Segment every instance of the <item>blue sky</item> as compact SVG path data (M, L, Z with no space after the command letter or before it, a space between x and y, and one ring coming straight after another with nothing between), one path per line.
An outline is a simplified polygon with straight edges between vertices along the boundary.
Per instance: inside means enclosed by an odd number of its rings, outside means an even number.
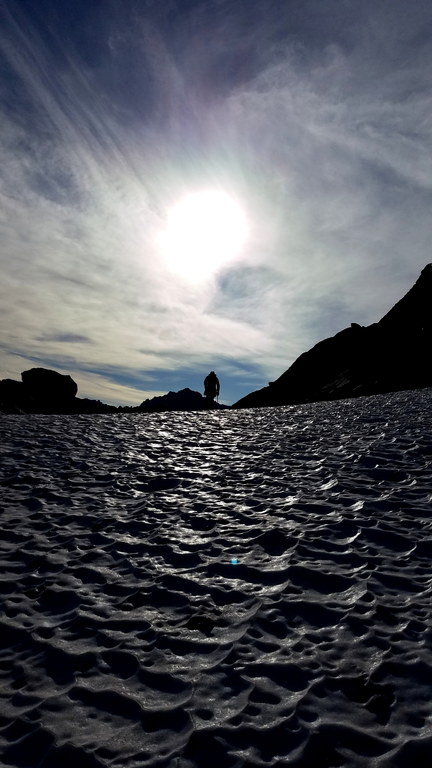
M217 0L4 0L0 13L1 88L0 145L1 313L0 378L19 378L21 371L38 364L71 374L79 386L79 394L114 403L137 404L148 397L187 386L200 390L207 371L214 368L221 379L221 401L229 404L280 375L306 349L354 321L366 325L379 319L411 286L431 258L432 116L432 4L427 0ZM181 263L173 270L159 246L172 209L188 195L221 189L241 206L248 224L248 236L237 253L194 280Z

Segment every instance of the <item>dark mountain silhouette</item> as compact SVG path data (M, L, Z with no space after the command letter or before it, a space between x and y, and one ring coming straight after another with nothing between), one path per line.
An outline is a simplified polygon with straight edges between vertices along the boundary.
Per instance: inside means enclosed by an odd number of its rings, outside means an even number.
M175 392L170 391L166 395L153 397L144 401L136 410L146 412L179 411L195 411L226 408L227 406L222 405L213 401L210 401L199 393L188 388Z
M12 413L53 414L92 414L126 412L140 412L147 413L167 411L197 411L213 409L220 409L228 407L208 400L199 393L188 388L149 399L135 407L123 406L111 406L100 401L77 397L78 385L69 375L64 375L52 370L41 368L33 368L21 374L22 382L6 379L0 381L0 412Z
M53 370L41 368L34 368L21 373L22 382L9 379L0 380L0 411L10 413L75 414L84 413L112 413L118 410L115 406L105 404L98 400L76 398L78 387L75 381L68 375L61 374Z
M335 399L432 386L431 344L432 340L432 264L428 264L413 287L408 292L379 322L364 327L355 323L335 335L320 342L303 354L276 380L265 387L249 394L235 403L232 408L261 407L283 405Z

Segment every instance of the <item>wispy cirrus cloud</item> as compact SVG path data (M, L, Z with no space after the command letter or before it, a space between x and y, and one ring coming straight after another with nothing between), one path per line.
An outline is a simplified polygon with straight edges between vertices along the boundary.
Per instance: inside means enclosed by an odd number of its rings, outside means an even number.
M370 323L379 318L409 287L429 258L432 127L428 95L432 64L432 45L425 31L432 20L430 4L333 2L293 4L228 2L190 3L186 9L167 4L104 3L102 7L82 5L79 31L71 22L72 5L26 0L20 5L7 0L0 42L3 53L2 85L0 224L3 248L0 314L3 333L2 376L14 376L35 359L82 374L84 394L111 387L118 403L145 391L159 393L176 371L187 377L220 363L231 402L262 374L263 383L281 373L307 347L351 322ZM250 223L250 238L240 258L197 285L169 271L156 244L169 207L192 188L224 187L242 201ZM132 387L115 380L127 374Z

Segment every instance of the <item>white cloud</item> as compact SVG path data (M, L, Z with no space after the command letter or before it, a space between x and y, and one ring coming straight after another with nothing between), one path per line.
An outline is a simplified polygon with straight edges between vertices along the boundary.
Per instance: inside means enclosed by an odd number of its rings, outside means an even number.
M11 349L27 360L46 359L75 371L100 370L104 377L81 373L84 395L126 402L143 400L141 390L114 383L113 371L150 372L206 365L215 359L261 366L264 380L280 374L303 350L352 321L367 323L377 320L407 290L429 259L432 125L428 96L432 60L430 43L417 44L425 16L414 12L394 20L390 33L385 12L376 10L366 22L362 12L350 27L350 47L331 41L323 48L290 38L274 47L271 42L277 19L243 34L240 48L249 59L244 78L237 78L230 89L220 83L208 100L198 74L209 77L218 52L216 35L207 49L190 38L174 51L151 22L113 31L109 39L112 59L90 66L71 48L48 44L9 2L9 28L2 40L18 98L15 106L5 108L1 128L1 152L0 223L3 248L0 292L4 353L0 358L1 376L11 375ZM241 259L216 279L194 285L168 271L154 243L170 204L198 183L222 185L242 199L251 222L251 240ZM107 81L123 83L122 63L133 69L135 104L119 91L110 101Z

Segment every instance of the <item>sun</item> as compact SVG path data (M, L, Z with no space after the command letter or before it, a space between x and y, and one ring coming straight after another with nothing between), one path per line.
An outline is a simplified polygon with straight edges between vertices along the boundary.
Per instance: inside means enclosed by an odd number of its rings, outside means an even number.
M159 238L161 250L170 270L180 275L188 281L198 282L211 277L223 266L229 263L241 253L248 235L248 227L246 215L238 201L227 193L220 190L205 190L188 194L168 210L165 227Z

